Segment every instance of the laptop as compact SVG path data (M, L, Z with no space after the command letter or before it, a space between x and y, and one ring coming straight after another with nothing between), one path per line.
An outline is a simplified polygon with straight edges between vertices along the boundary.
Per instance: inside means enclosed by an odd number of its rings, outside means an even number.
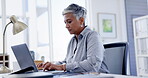
M81 73L67 72L59 71L57 70L53 71L45 72L41 74L41 71L44 71L42 69L40 72L40 70L38 70L36 66L29 50L26 44L25 43L23 44L12 46L11 47L17 60L19 65L21 69L20 71L16 71L16 72L10 74L21 74L23 71L23 73L27 70L33 70L34 73L32 74L30 74L26 77L29 78L28 76L32 77L43 76L41 77L46 76L51 77L57 75L70 75L68 76L73 75L79 74ZM26 76L25 74L24 76Z
M11 47L16 58L21 69L24 69L32 66L34 69L33 71L36 72L38 72L38 70L35 64L30 52L26 44L25 43L23 44L12 46Z

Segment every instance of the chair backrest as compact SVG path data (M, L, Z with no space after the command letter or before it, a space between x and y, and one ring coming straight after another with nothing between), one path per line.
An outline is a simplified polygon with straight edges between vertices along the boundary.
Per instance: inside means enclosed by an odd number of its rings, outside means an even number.
M104 44L105 52L105 56L104 61L107 66L109 71L110 71L111 74L116 74L127 75L127 62L128 48L128 43L124 42L117 42L119 43L114 43Z

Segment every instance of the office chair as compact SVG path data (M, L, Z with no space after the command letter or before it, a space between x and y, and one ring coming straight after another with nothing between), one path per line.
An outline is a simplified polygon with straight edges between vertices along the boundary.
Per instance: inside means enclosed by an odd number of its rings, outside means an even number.
M111 74L114 74L127 75L127 62L128 48L128 43L124 42L117 42L119 43L114 43L104 44L105 51L104 55L105 53L105 56L104 61L107 66L109 71L110 71Z

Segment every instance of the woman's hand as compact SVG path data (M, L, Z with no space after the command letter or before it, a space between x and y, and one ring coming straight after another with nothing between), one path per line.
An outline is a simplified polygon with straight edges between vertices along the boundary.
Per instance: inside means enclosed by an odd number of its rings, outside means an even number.
M43 64L43 63L38 64L37 66L38 68L42 67L44 72L45 71L48 70L46 71L53 70L64 70L65 72L66 68L66 65L60 65L52 64L51 62L47 62Z

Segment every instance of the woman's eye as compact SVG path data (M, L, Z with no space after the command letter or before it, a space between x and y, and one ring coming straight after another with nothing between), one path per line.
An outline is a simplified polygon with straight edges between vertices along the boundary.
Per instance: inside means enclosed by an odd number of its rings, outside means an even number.
M71 23L73 21L67 21L67 23Z

